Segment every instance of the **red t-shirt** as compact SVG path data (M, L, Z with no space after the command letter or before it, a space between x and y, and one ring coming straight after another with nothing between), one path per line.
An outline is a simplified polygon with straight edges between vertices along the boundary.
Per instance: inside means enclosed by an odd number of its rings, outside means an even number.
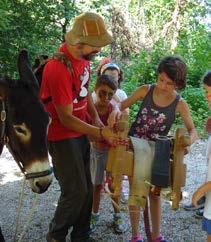
M90 76L90 62L85 60L80 60L74 59L68 51L66 44L62 44L59 51L64 53L67 58L71 61L72 66L74 70L74 75L72 76L69 72L67 68L64 64L57 60L51 60L46 64L43 72L41 88L40 93L40 98L45 99L51 96L52 100L49 103L45 104L46 109L51 115L52 121L49 127L48 136L48 140L53 141L65 139L65 138L78 137L82 135L81 133L69 129L62 125L58 117L55 107L58 106L65 106L73 103L73 115L83 121L86 121L88 88Z

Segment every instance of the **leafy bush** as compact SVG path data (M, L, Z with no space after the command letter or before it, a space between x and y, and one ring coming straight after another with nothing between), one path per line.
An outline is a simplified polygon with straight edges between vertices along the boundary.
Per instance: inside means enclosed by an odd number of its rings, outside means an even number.
M211 67L211 40L210 42L211 37L211 33L206 30L205 27L198 25L195 31L195 32L191 34L191 39L190 37L190 33L181 33L180 39L179 43L175 52L183 56L188 66L188 77L187 77L189 85L196 87L200 87L200 81L205 72Z
M208 116L208 107L207 102L205 97L203 88L202 87L198 88L191 87L187 87L183 92L181 92L182 97L186 100L189 106L192 118L195 125L200 136L204 136L205 135L204 130L204 125Z
M165 55L169 54L170 54L167 50L167 48L162 41L159 41L154 47L151 51L147 50L141 50L141 51L137 56L137 54L132 57L130 63L123 66L124 76L124 81L122 85L123 89L129 94L130 94L139 86L143 84L150 84L155 82L157 77L156 70L161 58L165 56L161 53L165 53Z

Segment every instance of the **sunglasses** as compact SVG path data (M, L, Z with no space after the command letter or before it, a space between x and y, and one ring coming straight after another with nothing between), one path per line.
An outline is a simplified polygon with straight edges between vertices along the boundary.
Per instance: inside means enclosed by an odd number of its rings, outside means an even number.
M113 92L109 92L102 90L100 90L99 93L99 97L102 98L102 97L105 98L105 97L109 100L111 100L113 98L114 94Z

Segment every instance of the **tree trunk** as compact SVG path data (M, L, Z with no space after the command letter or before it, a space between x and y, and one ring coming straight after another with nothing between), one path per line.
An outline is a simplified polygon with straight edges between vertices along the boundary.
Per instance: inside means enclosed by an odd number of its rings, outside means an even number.
M137 50L136 46L134 42L133 36L130 29L127 24L131 21L127 18L129 18L129 14L124 11L129 11L126 9L121 10L114 7L113 6L111 19L112 25L113 42L111 46L111 55L112 59L116 60L117 58L118 53L120 53L120 58L127 59L128 59L132 51L136 51Z
M180 24L182 20L181 19L180 13L186 2L186 0L175 0L175 7L174 11L172 15L172 19L170 22L166 23L162 31L162 37L168 36L170 40L171 51L172 50L174 50L177 46L178 39L179 35L180 27L181 29L181 24Z

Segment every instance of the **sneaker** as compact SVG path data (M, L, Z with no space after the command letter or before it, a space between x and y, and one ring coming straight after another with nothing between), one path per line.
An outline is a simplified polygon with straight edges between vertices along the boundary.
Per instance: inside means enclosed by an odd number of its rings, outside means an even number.
M165 240L164 236L161 235L155 239L151 240L154 242L167 242L169 241Z
M135 237L132 237L130 241L128 242L143 242L141 235L139 235Z
M204 205L202 204L197 207L196 207L191 203L192 204L185 205L183 208L187 211L195 211L199 209L204 207Z
M199 218L199 219L203 218L204 209L198 209L195 214L194 216L195 218Z
M95 231L97 226L97 224L99 220L99 214L96 214L92 213L90 223L90 228L91 232L90 230L91 233Z
M127 229L124 219L122 218L122 214L120 213L116 213L115 215L114 213L113 221L114 229L116 233L124 233Z
M199 209L204 208L205 201L205 197L202 197L198 202L198 207L195 207L192 203L188 205L185 205L183 208L188 211L195 211Z

